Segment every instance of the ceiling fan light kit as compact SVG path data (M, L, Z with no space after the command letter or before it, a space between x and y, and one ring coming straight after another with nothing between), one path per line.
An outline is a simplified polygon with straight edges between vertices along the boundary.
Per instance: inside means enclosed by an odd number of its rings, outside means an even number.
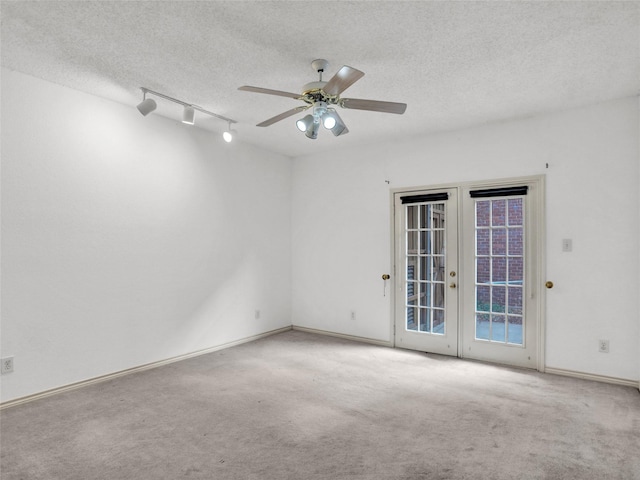
M228 129L223 133L223 137L226 142L231 142L233 138L231 127L231 123L237 123L237 121L228 118L203 109L199 107L158 92L156 92L144 87L139 87L143 93L143 101L137 105L137 108L143 116L146 116L157 108L157 104L154 99L147 98L147 94L151 94L160 98L179 104L183 106L183 112L182 123L193 125L195 124L195 110L205 114L228 122Z
M303 101L307 104L290 110L257 124L261 127L265 127L313 107L312 113L296 121L296 127L311 139L316 139L320 123L337 137L350 132L332 105L343 108L364 110L400 114L405 112L407 105L403 103L387 102L359 99L341 98L340 94L358 80L364 76L364 72L345 65L327 82L322 80L322 75L328 66L327 60L317 59L312 62L312 67L319 75L319 80L305 84L301 94L250 86L241 86L238 90L281 96Z

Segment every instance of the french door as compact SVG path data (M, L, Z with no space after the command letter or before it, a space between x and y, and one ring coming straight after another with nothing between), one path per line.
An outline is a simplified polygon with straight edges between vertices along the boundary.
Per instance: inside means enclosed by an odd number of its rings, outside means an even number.
M396 270L402 272L402 282L397 282L395 338L396 346L456 356L458 351L458 298L456 284L458 253L457 188L418 192L407 192L395 195L395 236L397 245Z
M468 184L445 188L398 192L394 193L394 260L395 264L394 321L395 345L399 347L532 368L542 369L541 286L543 259L543 224L542 219L543 177L529 177L518 181L503 181L490 184Z

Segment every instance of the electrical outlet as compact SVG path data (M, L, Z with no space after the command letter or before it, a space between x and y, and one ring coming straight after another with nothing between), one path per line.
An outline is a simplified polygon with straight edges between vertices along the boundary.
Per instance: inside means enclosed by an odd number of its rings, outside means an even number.
M350 318L351 316L351 320L356 320L356 313L355 311L351 311Z
M260 314L261 316L260 310L255 310L255 314L254 315L256 320L260 319Z
M0 366L1 374L3 374L13 372L14 366L14 357L5 357L0 360Z
M599 340L599 352L604 353L609 353L609 340Z

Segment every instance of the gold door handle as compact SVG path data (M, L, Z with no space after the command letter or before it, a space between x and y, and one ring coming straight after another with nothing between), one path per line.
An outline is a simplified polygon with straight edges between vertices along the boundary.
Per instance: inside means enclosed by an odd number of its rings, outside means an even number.
M388 280L390 279L390 275L388 274L383 274L382 277L383 280Z
M545 283L545 287L549 289L553 288L554 285L552 281L548 281Z
M456 288L456 284L454 283L452 283L448 286L451 288Z

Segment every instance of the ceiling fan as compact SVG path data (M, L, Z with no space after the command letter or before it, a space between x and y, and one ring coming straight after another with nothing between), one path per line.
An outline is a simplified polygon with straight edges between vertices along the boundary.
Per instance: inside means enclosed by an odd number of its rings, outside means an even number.
M303 101L306 105L297 107L275 116L258 124L257 127L266 127L305 110L313 108L312 113L307 115L296 122L296 126L310 139L317 139L320 122L336 136L345 134L349 131L333 106L339 106L343 108L401 114L405 112L407 105L403 103L347 98L341 98L340 94L358 80L364 76L364 72L345 65L327 82L322 80L322 74L328 66L328 61L323 59L316 59L311 64L313 69L319 73L319 80L305 84L299 94L251 86L241 86L238 90L281 96Z

